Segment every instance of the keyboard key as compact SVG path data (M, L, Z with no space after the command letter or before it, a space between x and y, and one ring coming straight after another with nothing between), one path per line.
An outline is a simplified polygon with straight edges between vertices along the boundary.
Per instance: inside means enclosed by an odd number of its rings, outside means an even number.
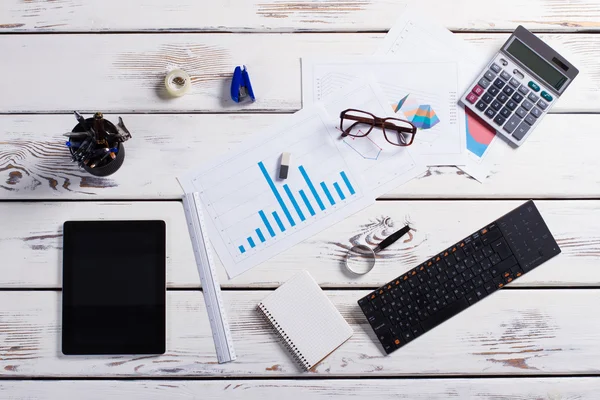
M508 96L510 96L514 93L514 89L513 88L509 86L505 86L502 91L504 91L502 92Z
M522 107L528 111L533 107L533 102L532 104L529 100L525 100L521 105Z
M472 267L475 263L474 258L473 260L472 256L468 256L464 261L465 266L468 268Z
M432 315L426 320L421 322L422 329L426 332L467 308L469 306L469 302L463 297L458 299L444 309L439 311Z
M466 294L465 298L468 302L471 305L477 302L479 299L476 294L475 291L472 291Z
M481 285L475 289L475 293L478 299L479 300L480 300L488 295L488 293L486 289L485 289L483 285Z
M512 78L511 77L510 74L505 71L502 71L500 75L505 81L507 81Z
M483 87L479 85L475 85L472 90L471 92L478 96L478 97L480 96L484 93L484 89Z
M495 268L499 270L501 274L505 272L510 270L513 266L517 265L517 262L515 257L511 255L511 256L501 262L492 268Z
M540 88L535 82L531 81L529 81L528 85L533 91L537 92L541 89Z
M485 258L482 251L480 250L479 250L474 253L473 254L473 258L476 262L477 263L481 261Z
M545 99L546 101L550 102L554 99L553 98L548 92L544 91L541 92L541 97Z
M483 270L485 270L489 269L492 265L490 259L485 259L480 262L480 266L481 266Z
M493 243L492 244L492 248L494 252L498 254L502 260L503 260L510 256L512 253L504 239L500 239Z
M488 282L492 280L493 278L492 273L488 271L484 271L481 275L481 279L482 278L484 282ZM491 268L491 264L489 264L490 266Z
M539 100L537 104L537 105L540 109L545 110L548 106L548 105L545 101L541 100Z
M505 81L499 78L497 78L493 83L496 88L501 89L505 85Z
M486 88L491 84L491 82L484 78L481 78L478 83L478 85L485 89Z
M500 115L505 118L508 118L510 116L511 112L512 111L505 107L500 111Z
M488 118L493 119L496 114L496 112L493 108L489 107L488 107L485 112L485 114Z
M527 98L528 98L531 102L536 103L539 99L540 98L533 93L530 93Z
M488 245L502 236L502 234L499 229L493 229L495 230L490 230L484 234L482 235L481 239L484 246Z
M493 97L490 94L486 93L482 96L482 100L486 103L489 104L493 101Z
M511 133L517 128L521 121L521 119L517 116L519 115L513 115L503 127L504 131Z
M378 309L382 306L383 306L382 300L380 298L376 298L372 300L371 304L372 304L374 308Z
M523 96L517 92L515 92L512 96L513 101L517 102L515 103L519 103L523 100Z
M511 78L509 82L509 84L515 88L515 89L519 87L520 84L518 80L514 78Z
M493 265L495 265L502 261L501 260L500 256L497 254L493 254L489 259L492 264Z
M517 108L516 112L515 112L519 117L523 118L527 115L527 111L522 107L518 107L520 108Z
M526 86L522 85L520 87L519 85L518 91L524 96L525 96L529 93L529 89Z
M497 115L494 119L494 121L497 125L502 126L506 120L506 119L501 116L502 115Z
M494 100L491 105L491 106L495 111L499 111L502 107L502 103L496 100Z
M488 294L490 294L496 290L497 290L497 288L492 279L488 281L486 281L484 285L484 289L486 290Z
M497 100L503 104L510 98L506 95L507 94L501 93L496 97L496 101Z
M506 104L506 107L512 111L513 111L517 108L518 104L514 100L510 99Z
M497 72L498 71L494 72L493 70L488 70L484 75L485 79L486 79L491 82L492 81L495 79Z
M533 126L534 123L535 125L536 120L537 119L530 114L528 114L525 118L525 120L524 120L529 126Z
M515 137L515 139L520 140L525 136L530 128L528 124L526 122L522 122L517 128L513 134L513 137Z
M487 93L491 95L491 96L495 96L499 93L499 89L495 86L494 87L493 85L488 88Z
M498 73L501 71L501 67L494 63L490 66L490 68L493 72Z
M533 107L533 108L530 113L536 118L537 118L541 117L542 113L542 111L537 107Z

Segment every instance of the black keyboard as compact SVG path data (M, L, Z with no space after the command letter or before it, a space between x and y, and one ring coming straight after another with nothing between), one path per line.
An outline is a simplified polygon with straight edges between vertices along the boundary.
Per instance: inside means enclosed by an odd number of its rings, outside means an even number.
M359 300L358 303L387 354L392 352L413 340L496 291L556 255L561 251L533 202L529 201L402 275Z

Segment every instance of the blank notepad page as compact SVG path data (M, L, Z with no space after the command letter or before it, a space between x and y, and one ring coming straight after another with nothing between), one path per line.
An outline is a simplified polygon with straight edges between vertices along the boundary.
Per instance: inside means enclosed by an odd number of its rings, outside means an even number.
M353 332L351 328L308 272L303 271L286 282L259 304L259 308L282 337L289 349L298 361L305 369L309 370L352 336Z

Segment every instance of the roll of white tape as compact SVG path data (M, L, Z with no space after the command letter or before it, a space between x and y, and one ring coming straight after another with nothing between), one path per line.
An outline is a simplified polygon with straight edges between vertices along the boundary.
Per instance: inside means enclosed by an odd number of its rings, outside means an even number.
M165 86L168 93L172 96L178 97L183 95L187 93L191 86L191 78L185 71L178 69L170 71L165 78Z

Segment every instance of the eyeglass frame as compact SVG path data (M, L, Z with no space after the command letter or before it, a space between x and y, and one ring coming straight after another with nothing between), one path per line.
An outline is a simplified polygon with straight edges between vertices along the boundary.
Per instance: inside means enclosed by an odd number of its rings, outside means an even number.
M382 129L386 141L394 146L405 147L412 145L417 132L417 127L409 121L393 117L381 118L377 117L372 113L356 109L346 109L340 113L340 129L342 132L342 137L350 136L353 137L366 137L376 125ZM386 125L394 131L408 133L412 134L410 142L406 144L399 144L391 142L387 137L385 130ZM347 130L342 130L344 119L361 123L370 124L371 126L369 130L363 135L354 135L347 132L356 124L352 124ZM351 111L362 113L370 115L372 119L363 118L356 116L350 116L351 118L346 117L345 114ZM400 121L411 126L412 128L406 128L393 124L386 124L387 120L396 121Z

